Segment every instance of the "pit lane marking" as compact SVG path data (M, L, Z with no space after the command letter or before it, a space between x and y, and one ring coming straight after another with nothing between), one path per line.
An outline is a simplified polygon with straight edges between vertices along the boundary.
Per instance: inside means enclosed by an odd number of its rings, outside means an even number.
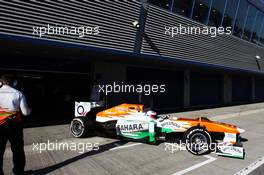
M207 155L202 156L209 159L207 159L207 160L194 165L190 167L183 170L177 172L171 175L182 175L194 170L201 167L214 161L218 159L215 158Z
M119 144L115 144L116 147L109 149L111 152L111 150L115 150L122 149L135 146L143 144L141 143L134 143L136 144L132 144L121 146Z
M190 167L180 171L173 174L171 175L182 175L187 173L191 171L201 167L214 161L218 159L207 155L202 156L208 159L207 160L194 165ZM135 146L143 144L141 143L136 143L134 144L127 145L121 146L118 145L120 144L114 144L118 147L111 148L110 151L113 150L123 149L126 148Z
M238 172L233 175L247 175L254 171L255 170L259 167L264 164L264 156L259 158L254 162L252 163L247 167L246 167Z

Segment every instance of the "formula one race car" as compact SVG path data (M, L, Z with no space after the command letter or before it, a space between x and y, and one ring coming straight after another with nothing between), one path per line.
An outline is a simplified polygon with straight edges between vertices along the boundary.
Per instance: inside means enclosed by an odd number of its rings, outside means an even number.
M70 127L71 132L74 137L84 137L95 132L94 130L106 131L106 132L114 134L121 138L126 138L136 140L144 140L150 143L156 143L162 141L179 140L183 142L189 152L196 155L208 154L214 150L219 155L240 158L244 158L244 150L240 141L240 134L246 131L233 125L211 121L207 118L203 117L198 117L194 119L180 118L168 115L157 115L155 111L143 109L143 105L139 104L123 104L95 113L93 110L103 105L96 102L75 102L75 117L72 121Z

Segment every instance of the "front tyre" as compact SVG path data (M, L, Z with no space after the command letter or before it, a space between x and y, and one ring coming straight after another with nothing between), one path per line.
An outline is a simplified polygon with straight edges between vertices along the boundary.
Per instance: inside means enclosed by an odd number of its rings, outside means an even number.
M207 130L205 128L197 127L192 127L194 128L190 128L186 133L184 139L186 145L186 149L191 153L195 155L202 155L210 153L211 150L210 149L212 141L211 137Z
M70 125L70 130L73 136L77 138L81 138L91 135L93 131L93 124L92 120L88 119L90 118L84 117L77 117L73 119Z

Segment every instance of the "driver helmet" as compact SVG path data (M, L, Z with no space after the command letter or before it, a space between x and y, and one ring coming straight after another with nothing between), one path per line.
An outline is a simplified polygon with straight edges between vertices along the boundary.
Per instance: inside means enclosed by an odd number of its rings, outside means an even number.
M151 110L149 110L148 112L147 110L147 114L146 112L147 116L149 116L151 118L156 119L156 117L157 113Z

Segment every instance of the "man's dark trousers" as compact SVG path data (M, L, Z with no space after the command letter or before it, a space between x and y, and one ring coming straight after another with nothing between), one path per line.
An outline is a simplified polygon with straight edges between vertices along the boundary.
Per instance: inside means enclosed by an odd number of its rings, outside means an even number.
M23 131L23 127L22 123L21 123L12 122L7 125L4 125L0 126L0 175L3 175L3 157L5 150L7 142L8 141L9 141L11 145L11 149L13 153L13 162L14 166L13 171L14 174L23 174L25 166L25 157L24 148Z

